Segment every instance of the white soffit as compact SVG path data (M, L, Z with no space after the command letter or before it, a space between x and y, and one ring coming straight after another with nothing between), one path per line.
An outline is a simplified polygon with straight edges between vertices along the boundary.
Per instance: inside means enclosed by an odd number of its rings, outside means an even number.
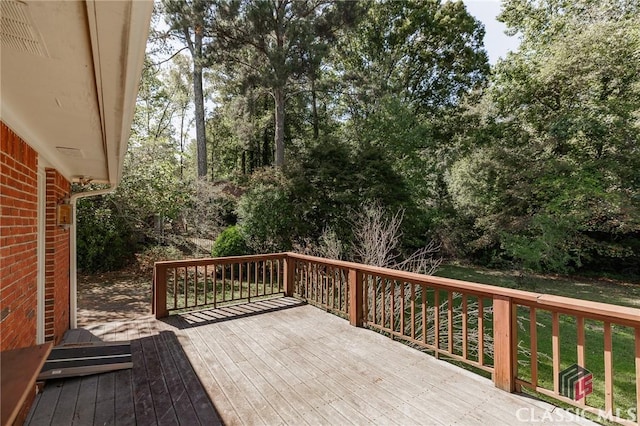
M48 164L57 169L68 179L75 180L81 177L89 177L95 181L115 183L119 181L133 114L153 3L149 1L113 1L109 0L65 1L31 1L1 0L0 57L0 118L38 152Z

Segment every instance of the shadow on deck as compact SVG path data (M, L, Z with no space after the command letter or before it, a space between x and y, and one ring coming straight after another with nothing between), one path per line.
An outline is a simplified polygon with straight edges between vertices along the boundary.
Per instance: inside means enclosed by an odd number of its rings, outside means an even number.
M488 380L366 329L351 327L347 321L291 298L280 298L171 316L160 322L150 318L120 323L111 323L71 331L67 337L78 339L132 340L134 370L49 383L35 402L28 424L217 424L370 424L430 424L485 424L506 425L526 423L585 424L590 423L548 404L525 396L500 391Z
M148 425L165 424L210 425L221 424L220 417L194 371L175 334L171 331L161 331L157 334L132 340L131 345L133 365L132 369L75 378L48 381L43 392L36 399L25 425ZM67 332L64 343L101 340L88 330L77 329Z

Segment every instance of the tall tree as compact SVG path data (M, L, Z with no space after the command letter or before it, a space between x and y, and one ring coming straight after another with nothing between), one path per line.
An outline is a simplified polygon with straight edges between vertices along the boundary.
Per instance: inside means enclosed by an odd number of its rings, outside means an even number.
M640 234L640 157L638 136L640 107L640 21L636 13L638 2L603 1L533 1L514 0L505 3L503 18L511 28L523 34L522 50L511 54L494 68L494 80L484 100L486 104L484 132L487 144L459 161L451 170L449 185L460 213L474 217L476 231L485 248L499 251L533 269L565 271L586 264L592 266L637 265L640 251L637 241Z
M172 59L172 63L168 71L168 83L172 90L171 99L176 105L176 113L180 122L178 132L178 140L180 156L180 178L184 180L185 160L188 137L194 121L193 114L189 107L192 102L193 96L193 84L191 80L192 75L189 71L191 67L189 59L183 55L178 55Z
M213 0L163 0L164 11L167 23L170 27L170 33L187 47L192 57L193 88L197 152L197 177L204 178L207 174L206 136L204 101L203 78L203 70L209 65L209 59L205 52L204 45L211 45L211 30L215 13L215 4Z
M217 52L230 67L241 67L244 71L244 79L254 85L268 89L274 101L275 113L274 139L275 143L275 166L282 167L285 163L285 107L292 83L299 81L312 62L319 65L319 59L339 29L353 21L357 3L326 0L234 0L221 4L216 30L218 47Z
M414 0L402 1L385 0L370 3L366 16L351 37L343 39L339 73L349 84L346 91L351 97L347 99L352 113L365 113L377 107L377 101L389 94L397 95L419 113L439 114L443 109L458 105L464 95L484 82L489 71L486 52L483 48L484 29L481 23L467 12L463 3L437 0Z

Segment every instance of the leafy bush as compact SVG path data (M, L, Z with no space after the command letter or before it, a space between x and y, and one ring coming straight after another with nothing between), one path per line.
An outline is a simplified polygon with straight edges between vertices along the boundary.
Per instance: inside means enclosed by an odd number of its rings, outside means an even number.
M175 260L179 260L185 257L183 253L176 247L172 245L155 245L146 248L140 253L136 254L137 263L139 268L142 273L148 273L152 271L154 266L154 263L160 261Z
M238 217L248 245L253 251L261 253L289 250L292 246L292 239L297 235L301 235L298 224L299 212L292 201L289 183L281 173L275 170L266 170L260 173L254 173L248 189L241 198L238 205Z
M116 212L112 207L111 198L106 197L82 199L78 201L77 210L77 237L78 269L87 272L94 272L114 270L123 267L133 260L136 247L136 242L132 231L127 224Z
M212 256L214 257L237 256L249 254L250 250L248 246L244 235L241 229L237 226L230 226L223 231L217 238L214 243L212 249Z

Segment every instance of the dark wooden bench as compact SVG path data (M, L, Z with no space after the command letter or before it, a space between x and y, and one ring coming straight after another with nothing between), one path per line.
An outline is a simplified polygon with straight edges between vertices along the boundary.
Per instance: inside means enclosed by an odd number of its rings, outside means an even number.
M29 409L25 405L30 405L35 395L36 380L52 348L51 342L40 345L0 352L0 387L2 394L0 412L0 424L4 426L23 423Z

